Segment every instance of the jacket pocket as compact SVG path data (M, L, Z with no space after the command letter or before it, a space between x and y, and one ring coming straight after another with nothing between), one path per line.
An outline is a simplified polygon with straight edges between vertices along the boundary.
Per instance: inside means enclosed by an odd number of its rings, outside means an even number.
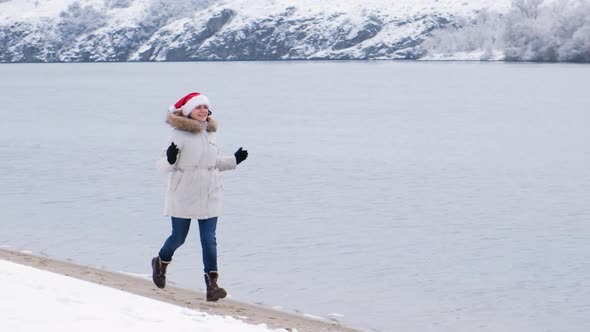
M212 199L220 199L222 195L223 189L223 183L221 177L221 175L218 170L214 170L211 175L209 187L209 198Z
M172 191L176 191L182 179L183 173L184 172L179 171L175 171L175 172L171 174L169 185L170 190Z

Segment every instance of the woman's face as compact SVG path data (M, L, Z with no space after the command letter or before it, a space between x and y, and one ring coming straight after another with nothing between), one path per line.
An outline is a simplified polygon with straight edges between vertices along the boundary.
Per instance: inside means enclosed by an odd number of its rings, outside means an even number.
M200 105L194 108L189 115L190 117L199 121L206 121L208 114L209 110L207 105Z

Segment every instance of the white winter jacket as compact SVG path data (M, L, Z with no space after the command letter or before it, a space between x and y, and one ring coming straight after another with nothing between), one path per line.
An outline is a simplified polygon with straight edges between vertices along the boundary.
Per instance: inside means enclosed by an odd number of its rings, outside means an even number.
M217 127L216 121L209 116L206 126L195 120L180 115L169 113L166 121L174 128L157 164L159 171L170 172L165 202L164 214L170 216L195 219L206 219L219 216L222 208L222 195L223 187L220 172L236 168L236 160L234 156L218 157L218 151L215 134ZM179 149L177 160L173 166L168 163L166 151L173 141Z

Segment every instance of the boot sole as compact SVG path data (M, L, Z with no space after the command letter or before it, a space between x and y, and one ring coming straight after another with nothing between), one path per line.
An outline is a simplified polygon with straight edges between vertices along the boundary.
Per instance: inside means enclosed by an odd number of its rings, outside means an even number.
M216 293L214 297L209 298L205 299L209 302L216 302L220 299L222 299L226 297L227 296L227 292L224 290L222 290L217 293Z

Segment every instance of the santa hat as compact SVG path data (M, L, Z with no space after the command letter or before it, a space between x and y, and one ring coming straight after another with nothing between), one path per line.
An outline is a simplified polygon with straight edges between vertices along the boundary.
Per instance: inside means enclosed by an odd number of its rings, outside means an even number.
M183 116L188 117L192 110L196 107L200 105L205 105L210 107L210 101L206 96L201 94L197 92L192 92L187 95L174 104L169 107L169 112L174 112L181 109Z

